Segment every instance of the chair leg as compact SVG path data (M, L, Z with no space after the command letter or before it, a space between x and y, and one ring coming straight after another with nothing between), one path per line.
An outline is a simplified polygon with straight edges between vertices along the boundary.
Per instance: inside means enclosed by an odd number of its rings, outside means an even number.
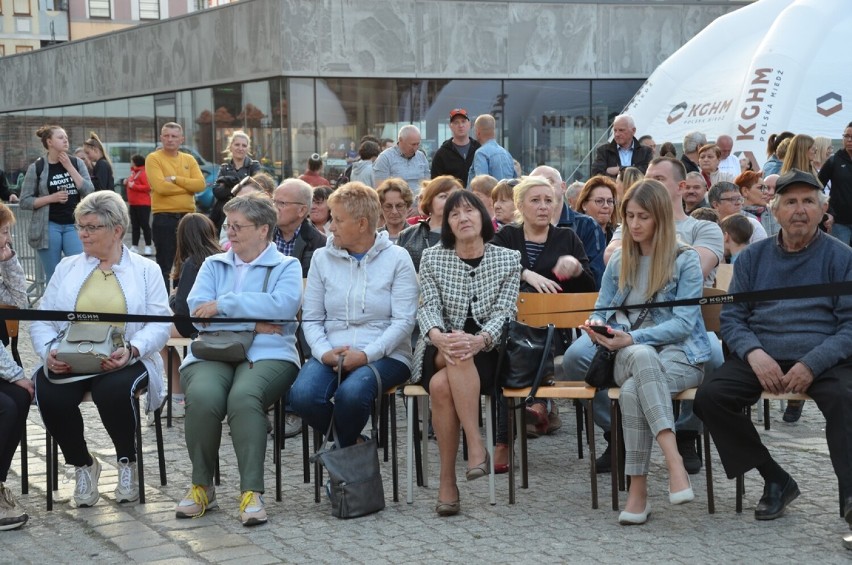
M764 404L763 408L764 416L764 427L766 431L770 430L770 402L768 399L764 399Z
M715 506L714 493L710 444L710 437L708 429L705 426L704 431L704 454L707 489L708 513L713 514L715 513Z
M162 423L162 409L159 409L154 412L155 420L155 433L157 446L160 480L161 486L167 486L166 464L165 461L163 436Z
M618 496L619 484L619 470L618 455L620 450L618 433L619 427L619 415L618 404L616 400L611 399L610 403L611 417L610 425L611 425L610 437L611 459L611 487L612 509L616 512L619 508Z
M406 454L406 478L407 486L406 501L409 505L413 503L414 472L415 443L417 440L414 427L417 420L417 403L415 398L409 396L407 404ZM421 485L421 477L418 475L418 485Z
M173 347L167 346L167 384L166 407L166 416L167 414L166 422L167 428L172 428L172 402L171 402L173 391L172 383L173 371L172 365L173 357L176 353Z
M575 410L577 433L578 459L584 459L583 438L583 409L582 405L579 401L575 400Z
M397 433L396 408L396 393L391 395L387 395L388 399L388 406L390 426L391 444L392 473L393 489L393 502L399 502L399 472L397 446Z
M21 490L23 495L28 494L28 484L29 480L28 475L28 459L27 440L26 423L25 421L22 431L20 446L21 470Z
M598 495L597 470L596 467L596 446L594 433L590 434L589 450L590 464L590 482L592 498L592 508L597 510L599 506ZM586 413L587 422L586 423L587 429L592 430L594 429L593 413L592 406L593 400L592 400Z
M522 456L521 465L521 488L525 489L529 489L529 469L528 446L528 440L526 432L527 420L527 414L526 407L523 406L517 409L520 422L517 429L517 433L520 439ZM518 402L524 402L523 400Z
M743 498L744 488L744 475L738 475L736 478L736 513L742 513Z
M318 458L314 464L315 503L320 503L320 484L322 480L322 467ZM322 444L322 436L318 430L314 430L313 436L314 444L314 453L318 452Z
M422 487L429 488L429 458L428 454L429 448L429 440L428 433L430 408L428 395L419 397L420 407L420 413L422 414L421 433L420 437L421 451L422 479Z
M515 474L514 467L515 459L514 455L515 431L516 422L515 411L516 402L514 398L507 398L507 417L508 465L509 497L509 505L515 504L516 493L515 490Z
M137 473L139 485L139 504L145 504L146 500L145 494L144 471L144 467L142 443L142 431L141 416L138 397L133 395L134 410L136 419L136 428L135 432L136 438L136 451Z
M53 456L53 441L49 432L45 430L46 440L46 461L47 511L53 511L53 478L55 469L56 461Z
M218 456L217 457L214 469L214 482L215 486L220 486L221 482L220 471L220 466Z
M388 435L388 417L387 417L389 410L389 395L385 394L380 394L379 421L379 433L381 446L383 447L383 458L384 462L389 462Z
M281 485L282 476L281 463L281 446L283 438L281 422L282 418L282 399L278 398L274 404L273 431L273 457L275 468L275 477L276 483L275 498L277 502L282 502Z
M490 503L492 506L496 504L494 460L494 451L493 414L491 398L486 396L485 408L486 418L485 424L486 432L486 449L489 456L489 489Z
M423 487L423 477L422 456L420 440L419 419L419 400L414 397L408 398L408 407L409 425L411 432L411 438L413 445L413 458L416 475L417 486Z
M309 437L308 427L303 421L301 434L302 436L302 445L303 467L303 482L308 485L311 482L310 469L310 460Z

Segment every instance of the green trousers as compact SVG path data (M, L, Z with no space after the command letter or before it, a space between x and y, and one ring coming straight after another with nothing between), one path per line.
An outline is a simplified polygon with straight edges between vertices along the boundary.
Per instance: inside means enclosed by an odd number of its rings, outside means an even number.
M298 373L298 367L291 362L278 360L255 361L252 367L246 362L236 365L213 361L200 361L181 369L181 385L186 397L185 435L189 456L192 463L192 481L194 485L211 486L221 440L222 422L227 417L239 470L241 492L249 491L264 492L264 466L267 441L267 422L266 409L289 390Z

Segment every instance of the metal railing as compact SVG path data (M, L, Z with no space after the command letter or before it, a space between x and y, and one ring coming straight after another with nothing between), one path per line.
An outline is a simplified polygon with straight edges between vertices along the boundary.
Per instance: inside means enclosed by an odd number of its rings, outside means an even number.
M15 216L16 221L12 229L13 246L17 254L20 263L28 281L27 294L30 306L42 296L45 288L45 273L36 252L28 243L28 236L33 210L21 210L18 204L8 204L8 206Z

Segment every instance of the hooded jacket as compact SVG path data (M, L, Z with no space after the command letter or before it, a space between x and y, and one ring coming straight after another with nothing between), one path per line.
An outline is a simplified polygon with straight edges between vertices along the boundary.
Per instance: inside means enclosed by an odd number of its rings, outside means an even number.
M321 359L324 354L336 347L345 346L365 352L369 363L388 356L411 367L411 334L414 328L419 289L413 264L406 250L391 243L386 232L378 232L373 245L360 260L350 255L348 251L334 245L332 235L326 247L316 250L308 274L302 313L305 338L315 358Z
M359 160L352 163L352 165L350 181L354 181L361 182L368 186L375 188L373 170L373 162L370 158L366 160Z

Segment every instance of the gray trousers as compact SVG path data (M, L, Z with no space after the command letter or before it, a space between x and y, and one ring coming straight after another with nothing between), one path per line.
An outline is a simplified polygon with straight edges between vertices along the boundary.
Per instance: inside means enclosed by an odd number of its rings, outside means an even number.
M620 399L625 455L625 475L647 475L649 467L651 450L657 434L668 429L674 431L675 426L671 397L685 389L698 386L704 377L703 364L691 365L679 345L668 345L657 348L646 345L632 345L618 351L615 361L614 372L615 381L621 388Z
M571 344L563 357L562 366L565 380L582 381L595 352L595 346L584 332L580 337ZM683 432L693 432L700 433L703 429L701 420L693 413L693 401L683 401L681 405L680 415L676 423L676 430ZM609 432L611 428L609 402L606 390L600 390L596 395L594 401L594 422L605 432ZM711 345L711 358L706 364L706 369L708 373L720 366L724 361L721 343L714 333L708 332Z

